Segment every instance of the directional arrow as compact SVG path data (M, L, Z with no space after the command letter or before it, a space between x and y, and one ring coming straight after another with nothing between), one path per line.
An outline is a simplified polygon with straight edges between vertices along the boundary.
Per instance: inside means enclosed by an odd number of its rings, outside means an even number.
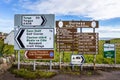
M47 21L45 17L43 16L41 16L42 20L43 20L41 24L41 26L44 26Z
M81 56L82 60L81 63L83 64L85 60L82 54Z
M77 54L79 55L72 55L71 58L71 64L83 65L81 64L83 64L85 60L83 56L84 55Z
M17 34L16 40L18 44L20 47L21 48L25 48L24 44L22 43L21 39L20 39L23 34L25 30L23 29L21 29L18 35Z
M40 29L26 28L20 28L18 32L15 37L15 40L17 44L17 48L18 47L21 49L25 49L32 50L30 49L34 50L32 49L37 50L40 49L38 50L42 49L40 50L53 49L54 47L54 36L53 32L51 32L49 31L54 29Z

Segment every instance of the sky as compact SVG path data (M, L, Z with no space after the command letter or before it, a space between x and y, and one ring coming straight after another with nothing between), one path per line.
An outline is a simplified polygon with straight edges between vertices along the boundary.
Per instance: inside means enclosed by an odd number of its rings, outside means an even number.
M120 7L120 1L118 0L1 0L0 5L0 32L3 32L8 33L12 30L14 29L14 15L17 14L55 14L55 20L84 20L82 21L88 20L86 21L93 20L98 20L99 22L99 28L95 31L99 33L99 37L103 38L105 37L116 38L120 38L120 10L119 5Z

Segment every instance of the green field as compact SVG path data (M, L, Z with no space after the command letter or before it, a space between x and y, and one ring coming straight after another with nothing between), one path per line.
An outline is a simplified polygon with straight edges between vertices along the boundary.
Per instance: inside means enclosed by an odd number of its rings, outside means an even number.
M99 43L99 51L96 57L96 63L103 64L103 63L106 64L114 64L114 58L104 58L103 49L103 44L106 42L104 40L100 40ZM0 41L0 54L1 56L6 55L10 55L16 53L16 57L17 55L18 54L14 51L14 47L10 45L4 44L3 45L3 41ZM65 53L61 52L60 53L59 55L59 51L58 53L55 48L55 55L53 62L59 62L59 58L60 54L61 54L62 60L64 62L70 62L70 57L72 53L72 51L70 52L63 52ZM92 55L84 54L85 59L85 63L93 63L94 55ZM120 47L118 46L116 46L116 63L119 64L120 64L120 58L119 60L120 56ZM30 60L25 59L24 54L24 50L19 51L21 52L21 61L26 62L32 61ZM110 39L110 43L120 44L120 39L112 39L111 41ZM49 62L49 60L37 60L40 62ZM74 54L77 54L77 52L74 52Z

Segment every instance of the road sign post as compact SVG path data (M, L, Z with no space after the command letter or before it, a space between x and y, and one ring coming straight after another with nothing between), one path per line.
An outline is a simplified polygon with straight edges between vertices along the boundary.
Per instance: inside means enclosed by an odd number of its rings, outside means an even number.
M35 72L36 68L36 60L34 60L33 63L33 69Z
M20 68L20 50L18 50L18 71Z
M33 68L34 71L36 68L35 59L54 59L54 31L55 19L55 15L53 14L16 14L14 18L14 32L15 37L14 40L15 38L14 49L17 50L22 50L20 49L27 50L46 50L41 52L45 52L44 54L38 51L34 52L34 51L31 52L27 51L25 55L26 55L26 57L30 59L34 59ZM19 60L19 56L18 57L18 69L20 65L19 62L20 62ZM50 52L47 50L51 50L52 52L48 53ZM19 55L19 52L18 54Z
M75 20L69 21L63 21L59 20L61 21L56 21L56 33L57 31L56 35L57 37L56 44L57 42L56 47L58 52L59 51L60 54L60 51L72 51L73 54L74 51L78 51L79 53L86 54L94 54L94 68L95 70L96 55L98 52L98 33L95 33L95 28L98 28L99 26L99 22L94 20L92 21L73 21ZM82 30L82 28L93 28L93 33L86 33L88 32L84 33ZM80 27L80 32L78 32L78 30Z

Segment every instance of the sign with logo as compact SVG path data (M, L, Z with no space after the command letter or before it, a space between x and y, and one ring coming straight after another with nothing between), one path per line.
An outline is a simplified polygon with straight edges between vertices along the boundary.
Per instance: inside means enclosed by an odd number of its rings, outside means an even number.
M69 27L70 29L70 27L83 28L98 28L99 23L97 22L99 21L56 21L56 25L57 29L59 27Z
M83 55L78 54L76 55L71 55L71 64L83 65L81 64L83 64L85 60L83 56Z
M42 50L47 50L54 49L54 29L50 28L51 29L38 29L28 28L24 29L26 28L22 28L17 31L18 32L15 36L15 43L16 41L15 47L18 51L19 49L23 49L32 50L30 49L34 50L39 50L37 49Z
M15 17L14 22L15 20L14 24L15 28L27 28L25 27L30 28L32 27L37 28L54 28L55 22L54 24L55 18L54 14L16 14Z
M107 58L115 58L115 44L104 44L104 57Z
M25 52L25 57L28 59L54 59L54 50L29 50Z

